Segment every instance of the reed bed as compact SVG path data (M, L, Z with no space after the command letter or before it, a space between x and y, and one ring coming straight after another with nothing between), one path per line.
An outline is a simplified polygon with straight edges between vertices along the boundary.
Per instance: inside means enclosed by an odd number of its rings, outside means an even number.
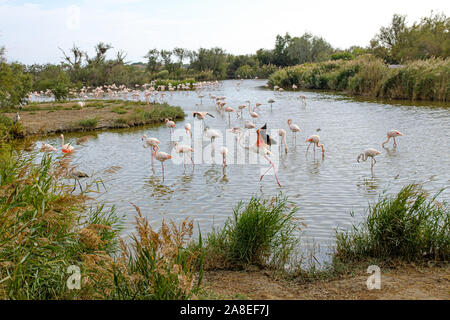
M430 198L428 193L420 185L411 184L402 188L400 192L393 196L382 196L376 204L369 206L366 218L360 225L354 225L351 231L336 231L337 245L335 257L344 262L365 260L371 258L386 261L402 260L407 262L422 261L448 261L450 257L450 211L447 203L441 203L436 200L438 194Z
M309 63L283 69L272 74L269 78L270 87L278 86L290 90L294 84L299 88L332 90L345 92L351 94L368 96L389 99L425 100L447 102L450 97L450 87L449 83L450 73L450 59L435 58L410 62L397 68L389 68L382 60L370 55L362 55L353 60L335 60L317 63Z

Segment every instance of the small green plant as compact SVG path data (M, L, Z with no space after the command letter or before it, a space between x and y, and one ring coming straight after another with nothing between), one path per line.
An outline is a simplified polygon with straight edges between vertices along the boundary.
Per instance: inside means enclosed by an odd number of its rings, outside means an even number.
M436 199L437 195L429 200L427 192L418 184L405 185L396 196L385 196L379 199L377 203L369 207L367 217L360 226L353 226L353 231L336 231L337 242L336 257L344 261L361 260L372 258L387 260L393 260L397 259L407 261L433 260L448 261L450 257L450 212L446 203L439 203Z
M111 109L111 112L119 114L126 114L128 111L122 106L116 106Z
M88 119L80 120L78 123L78 125L84 128L94 128L96 127L98 123L98 119L96 118L92 118Z

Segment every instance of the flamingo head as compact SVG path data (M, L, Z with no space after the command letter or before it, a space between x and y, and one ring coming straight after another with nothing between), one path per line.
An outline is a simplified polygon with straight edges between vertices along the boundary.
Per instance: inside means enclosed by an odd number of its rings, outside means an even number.
M290 125L292 122L292 120L290 119L287 120L288 125Z
M63 139L63 134L60 134L59 138L62 139Z
M143 141L148 137L145 135L146 134L142 135L141 140Z
M169 119L167 118L165 118L164 122L165 120L165 123L169 122Z
M306 142L313 142L313 139L311 138L309 138L304 141Z

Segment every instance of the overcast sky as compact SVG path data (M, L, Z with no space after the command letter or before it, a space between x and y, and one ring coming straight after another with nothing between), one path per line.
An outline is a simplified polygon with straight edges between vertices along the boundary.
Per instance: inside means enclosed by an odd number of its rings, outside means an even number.
M311 0L307 1L293 0L225 0L221 1L207 0L161 0L157 1L125 0L71 1L20 1L0 0L0 46L6 46L8 61L18 61L28 64L36 63L59 62L62 55L58 48L69 49L74 43L92 54L94 45L100 41L111 43L114 48L111 55L121 48L128 53L127 61L144 61L143 57L150 48L167 49L182 47L193 50L202 47L208 48L218 46L233 54L246 54L253 53L260 48L273 48L276 35L288 33L298 37L307 31L323 37L335 47L346 48L352 45L367 46L370 40L378 31L380 27L388 25L394 13L407 15L407 22L411 23L430 14L431 10L449 15L450 1L446 0L376 0L370 1L354 0Z

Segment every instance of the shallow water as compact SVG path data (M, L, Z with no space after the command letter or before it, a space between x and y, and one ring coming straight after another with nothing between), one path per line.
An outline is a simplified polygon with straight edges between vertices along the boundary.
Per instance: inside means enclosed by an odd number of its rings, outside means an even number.
M228 127L228 114L218 114L214 101L208 97L208 93L226 97L227 104L236 108L247 100L264 103L258 112L261 116L256 122L259 127L267 121L269 129L286 128L289 151L279 157L277 175L283 187L277 187L273 176L267 175L259 182L260 168L266 169L268 163L228 165L224 170L220 164L201 164L184 166L169 161L165 162L165 179L163 183L160 163L156 161L152 171L150 149L143 149L141 137L144 133L161 141L160 151L170 152L172 145L168 128L164 126L97 132L96 137L83 146L76 146L77 152L73 155L74 163L79 164L79 169L102 177L107 190L98 200L117 207L118 211L127 215L127 231L132 230L135 212L129 201L137 205L153 225L158 226L163 218L178 221L191 216L204 233L223 224L239 200L247 201L251 195L273 196L282 190L298 207L297 216L303 218L307 226L304 230L306 236L321 245L333 242L335 227L347 228L360 219L369 202L373 202L381 192L393 193L409 182L424 182L427 190L433 193L450 186L450 108L442 105L428 107L425 103L404 105L352 100L344 96L313 92L286 92L278 93L262 88L265 80L244 80L237 90L236 81L224 81L217 90L205 90L201 106L196 92L176 92L165 95L168 104L181 106L187 114L185 121L177 123L177 128L184 128L184 122L198 125L202 122L192 117L192 110L210 111L216 118L207 118L207 125L224 133ZM326 149L325 158L321 159L320 152L306 154L305 138L313 134L319 134ZM357 154L370 147L383 151L376 159L373 178L370 169L370 161L356 163ZM405 134L397 139L398 147L393 149L391 139L385 150L381 146L389 129L397 129ZM286 122L289 117L303 130L297 134L296 147ZM232 115L232 126L243 127L244 121ZM446 189L440 196L441 200L450 200L450 190ZM45 140L57 146L59 141L55 135ZM66 134L66 141L72 141L81 134ZM299 97L301 93L307 97L307 105L303 107ZM267 101L270 97L276 100L271 111ZM200 138L193 147L198 155ZM247 109L244 109L244 119L250 119ZM203 148L208 148L209 141L205 139ZM352 210L356 213L353 219L350 214ZM121 167L109 171L112 166Z

